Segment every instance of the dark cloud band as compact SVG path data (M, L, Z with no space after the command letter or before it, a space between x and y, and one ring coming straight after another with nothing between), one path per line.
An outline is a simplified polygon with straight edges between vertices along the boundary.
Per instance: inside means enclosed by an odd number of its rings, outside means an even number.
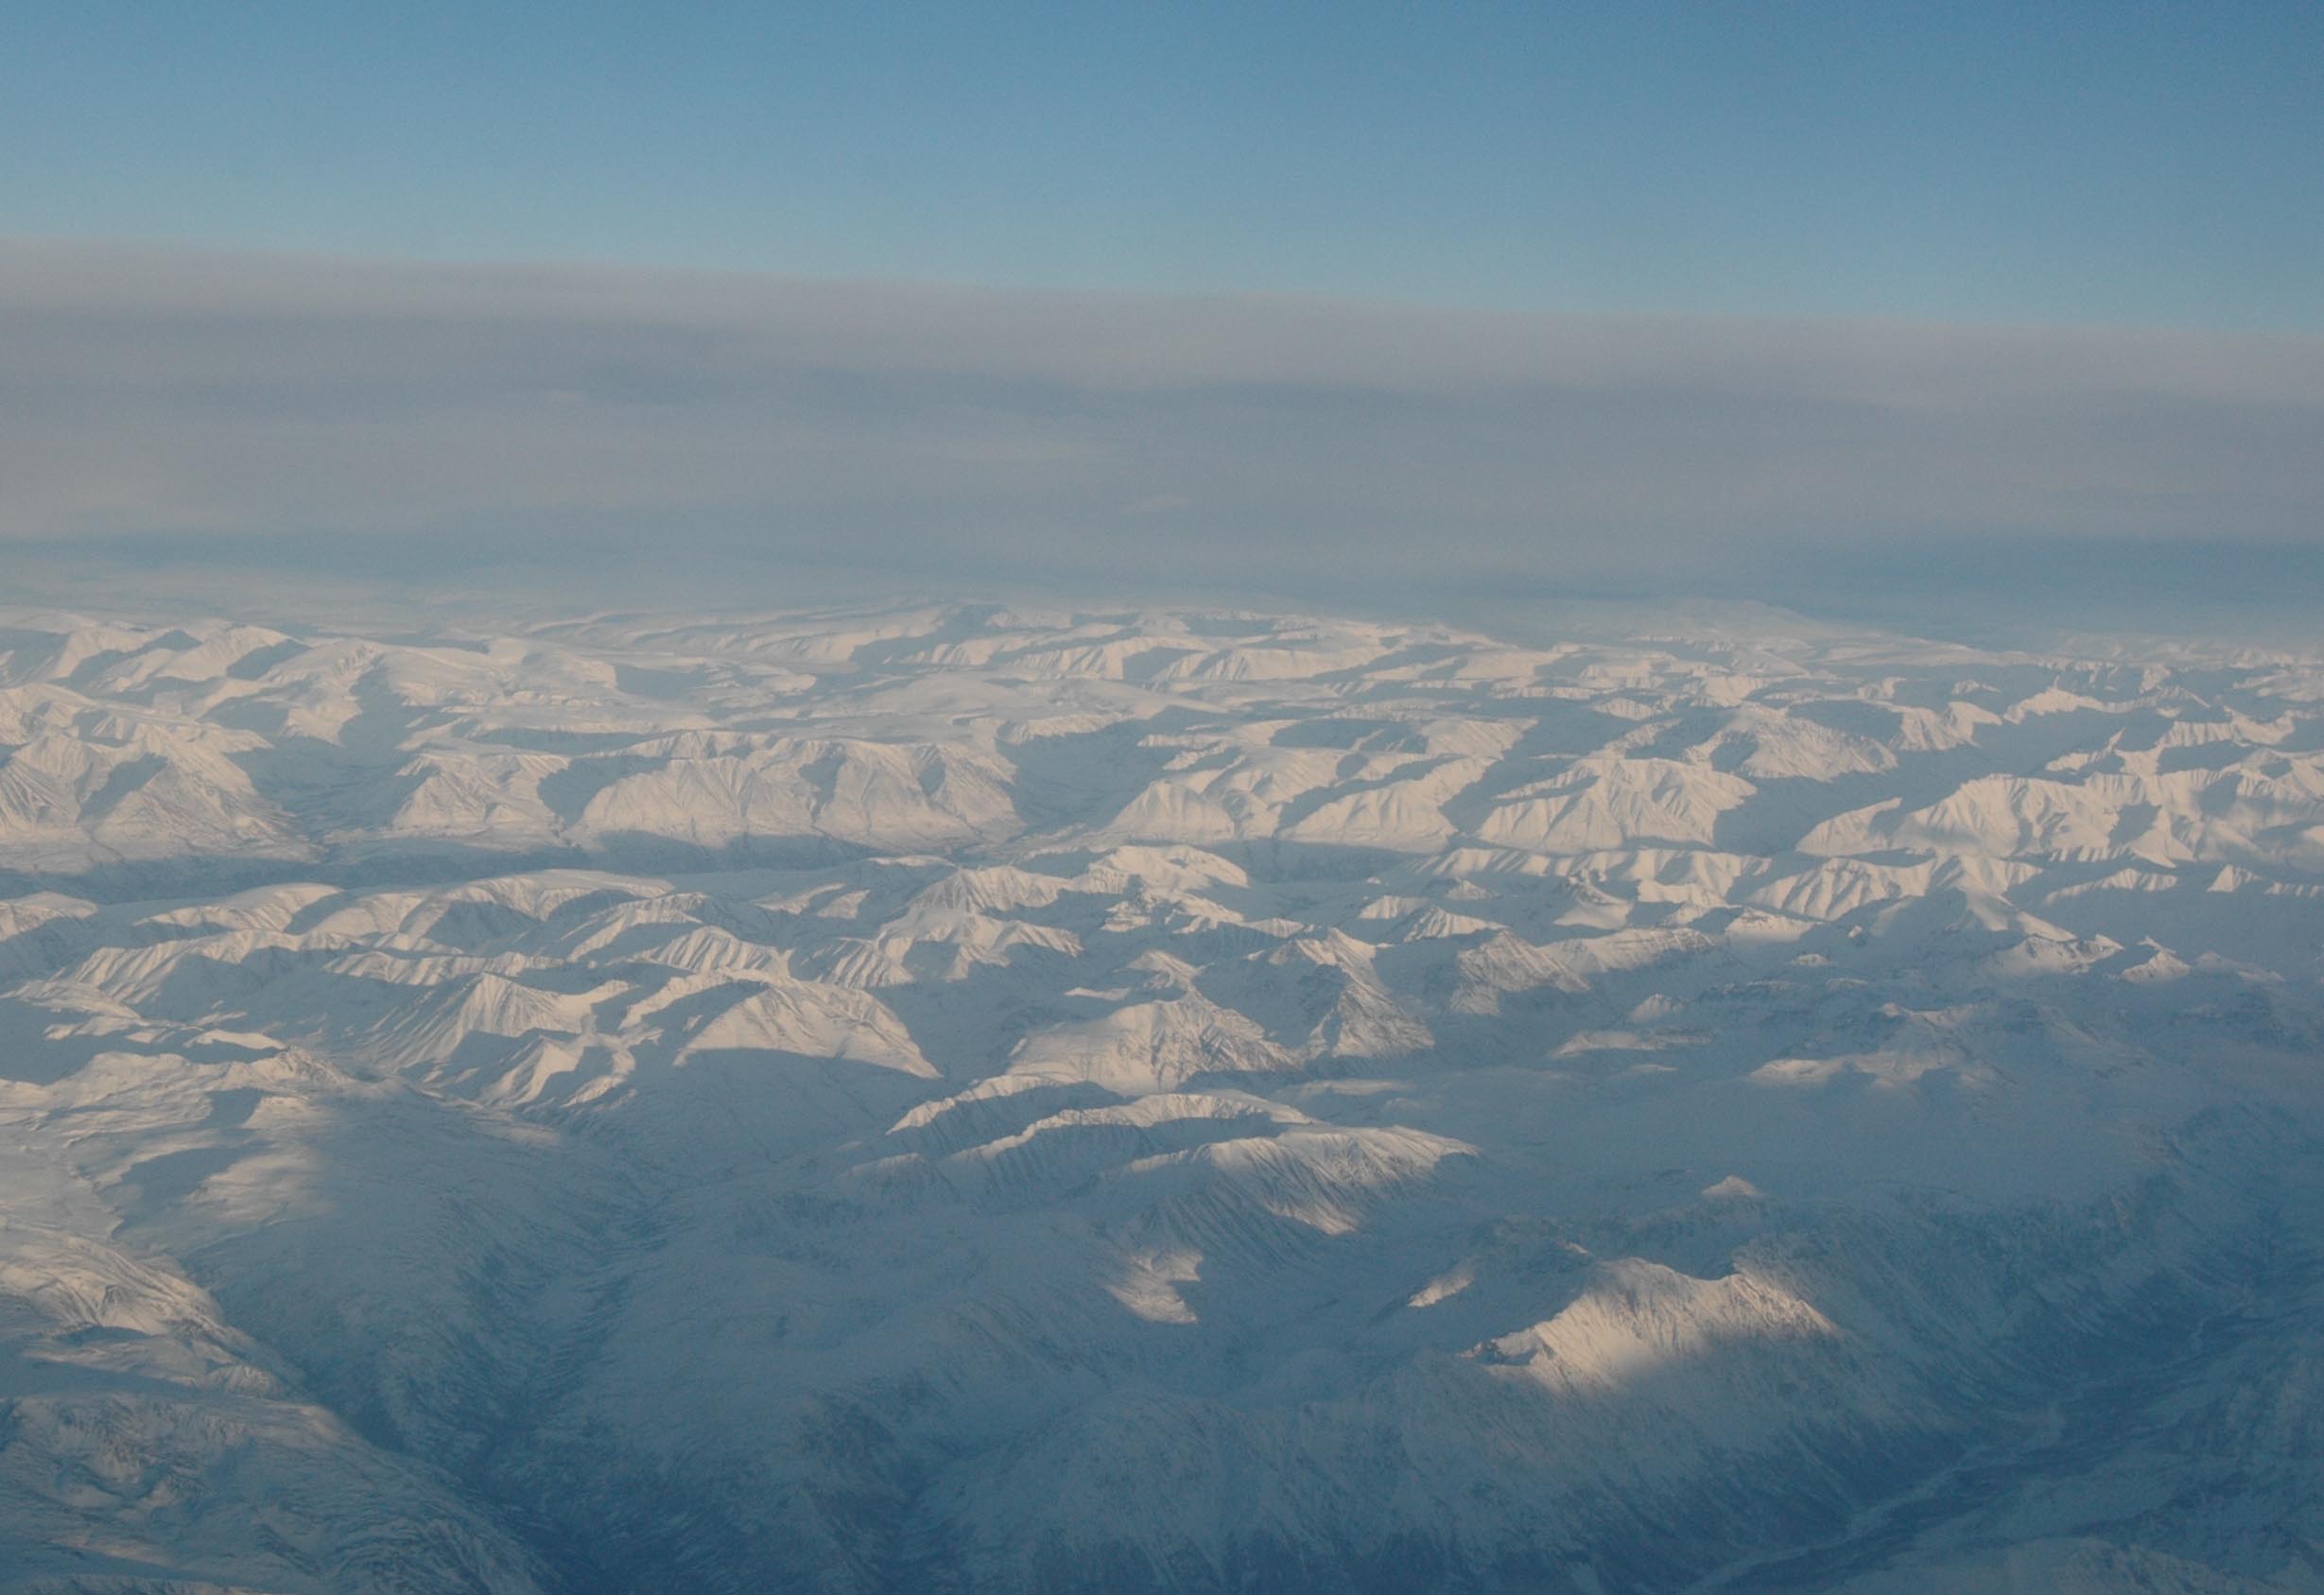
M1 535L29 540L199 532L312 538L705 539L798 557L951 561L985 568L1264 575L1357 562L1385 582L1414 575L1478 582L1546 567L1648 580L1677 565L1729 566L1753 556L2021 538L2316 546L2324 531L2324 341L2149 330L1475 314L1320 300L1135 298L546 267L429 266L26 244L0 248Z

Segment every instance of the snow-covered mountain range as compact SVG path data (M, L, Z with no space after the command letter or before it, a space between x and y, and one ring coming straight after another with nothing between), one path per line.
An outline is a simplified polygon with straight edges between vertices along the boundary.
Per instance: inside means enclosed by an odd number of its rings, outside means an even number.
M2324 657L2156 643L2020 655L1802 626L1516 646L1456 629L1241 615L922 605L723 619L621 615L300 630L21 612L0 615L0 1591L1350 1590L2317 1590L2324 1571Z

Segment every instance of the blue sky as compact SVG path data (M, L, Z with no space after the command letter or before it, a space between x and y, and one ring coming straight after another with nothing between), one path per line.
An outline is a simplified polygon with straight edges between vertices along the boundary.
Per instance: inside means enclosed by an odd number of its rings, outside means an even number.
M0 7L0 234L125 238L401 258L624 262L802 275L1152 291L1325 293L1462 306L2313 329L2324 321L2324 11L2314 3L1535 4L751 5L78 3Z
M2324 581L2324 4L2142 3L1309 4L663 6L0 0L0 521L9 578L92 549L287 569L597 568L615 586L690 569L707 593L825 568L1004 593L1029 581L1464 607L1564 591L1990 610L1998 591L2047 612L2111 586L2171 620L2191 601L2277 606L2308 633Z

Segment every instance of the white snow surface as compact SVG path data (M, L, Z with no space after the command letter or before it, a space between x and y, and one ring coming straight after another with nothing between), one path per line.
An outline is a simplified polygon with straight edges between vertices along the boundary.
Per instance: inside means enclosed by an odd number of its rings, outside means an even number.
M1515 644L1453 628L1248 614L928 604L752 615L509 615L501 632L0 613L0 1591L698 1591L2324 1589L2324 658L2179 643L2009 654L1828 628Z

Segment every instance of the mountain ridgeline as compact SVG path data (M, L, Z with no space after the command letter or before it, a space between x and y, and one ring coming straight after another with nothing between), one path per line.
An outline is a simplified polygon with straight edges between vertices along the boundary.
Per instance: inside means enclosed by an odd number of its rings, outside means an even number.
M1237 614L926 605L750 616L511 616L496 633L0 615L0 1591L529 1592L1480 1591L2144 1589L2266 1595L2324 1586L2324 658L2131 641L2018 654L1806 626L1513 645L1454 628Z

